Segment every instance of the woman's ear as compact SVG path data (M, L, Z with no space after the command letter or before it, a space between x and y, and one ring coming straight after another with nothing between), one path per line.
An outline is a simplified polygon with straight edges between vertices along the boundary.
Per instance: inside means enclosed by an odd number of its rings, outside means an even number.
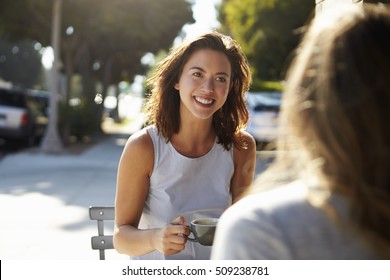
M174 88L177 90L179 90L179 83L175 83Z

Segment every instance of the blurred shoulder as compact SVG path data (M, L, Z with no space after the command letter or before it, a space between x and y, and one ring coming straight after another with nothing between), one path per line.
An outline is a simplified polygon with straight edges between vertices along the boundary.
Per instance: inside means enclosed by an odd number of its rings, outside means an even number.
M290 209L303 206L301 204L307 204L308 189L303 182L295 181L278 186L275 186L271 188L261 189L261 186L257 186L257 181L255 180L250 193L234 204L226 210L232 215L235 216L236 212L239 216L243 213L257 213L260 215L265 212L270 213L275 212L276 209L284 209L288 208Z

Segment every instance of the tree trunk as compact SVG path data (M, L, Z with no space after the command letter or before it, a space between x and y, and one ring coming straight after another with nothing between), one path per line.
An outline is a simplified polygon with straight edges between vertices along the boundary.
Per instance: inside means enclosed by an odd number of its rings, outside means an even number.
M58 80L59 82L58 70L60 54L60 40L61 20L61 16L62 0L54 0L53 6L52 17L52 27L51 44L53 48L54 54L54 59L50 77L50 90L51 94L50 99L50 108L49 121L44 138L41 145L41 151L48 153L60 153L63 149L60 137L58 131L58 109L59 85Z

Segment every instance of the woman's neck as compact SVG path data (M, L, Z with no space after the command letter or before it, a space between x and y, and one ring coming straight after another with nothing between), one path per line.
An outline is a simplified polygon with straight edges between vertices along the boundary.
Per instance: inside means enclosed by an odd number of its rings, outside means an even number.
M185 156L190 157L199 157L209 152L213 146L215 142L216 135L211 122L208 120L197 120L199 121L187 122L181 122L180 128L179 132L171 137L171 142L174 148L180 153Z

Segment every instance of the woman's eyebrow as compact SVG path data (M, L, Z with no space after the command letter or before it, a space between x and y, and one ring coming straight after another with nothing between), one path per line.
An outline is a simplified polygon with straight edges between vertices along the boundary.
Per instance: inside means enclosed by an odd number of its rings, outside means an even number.
M202 72L206 72L203 68L196 66L191 67L189 70L198 70ZM230 76L228 73L224 72L217 72L216 75L222 75L227 77L231 77Z

